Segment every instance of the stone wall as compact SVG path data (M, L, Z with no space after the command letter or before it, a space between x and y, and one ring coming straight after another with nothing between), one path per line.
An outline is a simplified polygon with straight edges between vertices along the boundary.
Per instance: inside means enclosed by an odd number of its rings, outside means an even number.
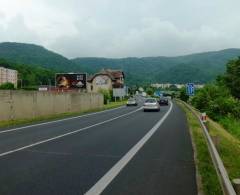
M0 121L6 120L17 119L27 119L34 118L42 116L73 112L80 112L103 107L103 97L101 94L93 93L83 93L73 92L69 93L63 92L49 92L27 91L10 91L0 90Z

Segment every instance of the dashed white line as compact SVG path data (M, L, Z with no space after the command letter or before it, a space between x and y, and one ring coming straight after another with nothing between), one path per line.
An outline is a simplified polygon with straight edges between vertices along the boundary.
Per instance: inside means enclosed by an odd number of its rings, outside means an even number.
M173 106L172 102L170 102L170 107L168 111L154 126L145 136L122 157L106 174L93 186L90 190L85 193L85 195L97 195L101 194L104 190L110 183L120 172L135 155L144 145L152 136L167 118L171 111Z
M141 107L137 109L128 113L121 115L120 116L109 119L95 124L90 126L85 127L80 129L63 134L58 136L54 137L41 141L25 146L8 151L0 154L0 157L6 156L6 155L14 153L25 149L29 148L45 143L61 138L70 135L75 134L82 131L107 123L123 117L127 116L136 112L142 109L142 107Z

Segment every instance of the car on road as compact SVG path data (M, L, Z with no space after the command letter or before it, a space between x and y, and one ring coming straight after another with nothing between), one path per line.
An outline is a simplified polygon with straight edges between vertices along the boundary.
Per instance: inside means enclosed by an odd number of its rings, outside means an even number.
M146 98L145 102L144 103L143 108L144 112L147 111L160 111L160 106L156 98Z
M160 97L158 102L159 102L160 105L168 105L169 103L168 98L164 97Z
M127 106L137 106L138 104L136 99L134 98L129 98L127 102Z

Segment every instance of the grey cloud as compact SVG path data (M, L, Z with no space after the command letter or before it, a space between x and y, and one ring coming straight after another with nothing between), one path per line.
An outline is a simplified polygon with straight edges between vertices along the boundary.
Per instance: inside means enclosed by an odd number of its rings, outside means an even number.
M26 25L24 21L24 17L21 15L16 15L15 17L10 20L6 28L4 27L0 27L0 41L2 42L6 41L21 42L32 43L36 43L41 44L41 41L40 41L38 36L34 33L36 32L30 30Z
M18 22L16 18L7 24L8 28L0 32L2 42L5 39L17 41L34 42L45 46L71 58L73 57L92 56L117 57L136 56L153 56L166 55L171 56L211 50L218 50L231 47L240 47L240 15L238 9L240 6L240 0L184 0L180 1L176 0L123 0L119 1L109 0L71 0L67 1L61 0L42 0L37 3L31 1L34 10L40 5L43 17L39 16L42 25L33 25L37 21L28 16L26 11L20 14L25 16ZM47 13L52 13L50 18L45 15ZM24 17L29 19L26 24Z
M79 34L74 37L65 37L57 40L53 46L53 49L57 50L62 53L66 53L69 57L84 56L97 56L101 57L104 56L111 57L134 56L154 56L165 55L169 56L180 55L196 52L211 50L216 50L231 47L236 47L240 45L240 40L230 39L231 35L226 32L216 30L208 26L201 26L197 29L189 30L179 28L171 22L166 21L162 21L157 18L144 18L142 21L140 26L131 28L121 33L118 33L114 30L108 29L108 26L104 27L96 23L92 26L88 24L88 32L80 30ZM86 29L84 25L78 28Z
M3 20L5 18L5 14L4 13L0 11L0 20Z

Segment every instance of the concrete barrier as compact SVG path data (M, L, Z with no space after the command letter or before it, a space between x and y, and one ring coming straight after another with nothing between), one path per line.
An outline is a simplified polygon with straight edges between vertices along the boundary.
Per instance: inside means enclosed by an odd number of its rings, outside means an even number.
M68 92L70 93L62 92L49 92L27 91L18 91L4 90L0 90L0 121L8 120L23 119L27 119L50 115L73 112L81 112L93 109L103 108L103 97L101 94L93 93L88 93Z

